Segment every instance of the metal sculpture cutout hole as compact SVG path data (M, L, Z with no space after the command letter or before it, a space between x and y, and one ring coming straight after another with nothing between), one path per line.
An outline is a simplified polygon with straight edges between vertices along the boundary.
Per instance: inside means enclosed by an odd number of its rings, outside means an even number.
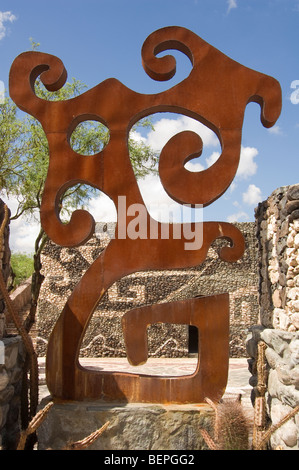
M95 155L102 151L109 141L110 136L109 133L109 129L105 125L98 121L94 120L84 120L78 124L72 132L70 138L70 145L73 150L77 153L84 156Z

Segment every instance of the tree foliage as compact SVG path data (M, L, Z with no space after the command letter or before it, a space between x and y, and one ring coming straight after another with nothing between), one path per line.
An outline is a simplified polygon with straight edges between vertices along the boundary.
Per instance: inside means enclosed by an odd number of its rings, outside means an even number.
M15 187L22 175L23 161L22 137L24 129L24 124L21 120L17 118L17 109L13 102L9 98L5 98L3 103L0 106L0 186L1 190L5 190L8 195L14 193Z
M13 286L16 287L26 280L31 277L34 271L33 257L26 253L22 253L18 252L19 253L11 253L11 266L15 276L14 279Z

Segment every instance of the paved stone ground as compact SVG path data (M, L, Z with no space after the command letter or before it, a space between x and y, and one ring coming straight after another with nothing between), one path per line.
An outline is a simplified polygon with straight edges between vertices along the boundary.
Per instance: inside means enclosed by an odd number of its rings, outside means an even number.
M166 358L149 358L146 364L139 366L131 366L125 358L81 358L80 363L85 367L108 371L136 372L145 373L151 375L179 376L192 374L195 370L197 363L197 357L191 357L189 358L176 358L172 359ZM251 402L250 396L252 388L249 384L249 379L251 375L248 369L247 358L236 359L238 358L231 358L229 364L229 373L227 387L223 399L236 399L240 394L242 405L251 418L253 415L253 408ZM41 357L39 360L40 380L39 395L40 400L49 394L45 380L45 358Z

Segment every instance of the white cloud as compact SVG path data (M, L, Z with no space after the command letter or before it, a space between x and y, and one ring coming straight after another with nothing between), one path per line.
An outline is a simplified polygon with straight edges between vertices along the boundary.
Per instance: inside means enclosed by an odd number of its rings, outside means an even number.
M258 150L253 147L245 147L241 146L240 160L236 176L242 179L246 179L252 176L256 173L257 169L257 165L254 159L258 154ZM220 152L215 151L205 159L208 168L216 162L220 156ZM231 191L235 189L236 185L235 183L231 183L233 184Z
M29 223L22 218L10 222L10 247L13 252L20 252L33 253L34 249L35 241L38 235L40 228L39 223L33 221Z
M227 1L228 7L227 13L229 13L231 9L237 8L237 4L236 0L229 0Z
M34 249L35 241L40 230L40 226L38 222L32 218L30 222L24 217L20 217L20 218L10 221L10 230L9 245L12 252L20 252L33 253ZM18 205L18 201L13 197L8 198L5 193L1 193L1 198L5 203L8 207L11 213L11 216L14 216L17 210Z
M203 165L202 164L197 162L195 163L194 163L191 161L193 160L189 161L185 164L185 168L189 171L192 172L196 172L203 171L205 169Z
M5 23L9 22L11 23L16 20L16 16L14 15L9 11L4 12L0 11L0 40L4 38L6 34L6 28Z
M227 217L227 221L231 223L245 221L249 221L250 219L249 215L245 212L244 211L240 211Z
M10 247L13 252L20 252L33 253L36 239L40 229L40 223L32 218L29 222L25 217L21 217L15 220L11 220L10 225ZM92 214L96 222L112 222L117 220L116 209L112 200L102 192L100 192L99 196L92 198L85 209ZM12 217L16 212L18 204L16 198L8 198L3 194L1 194L1 198L7 205L11 212ZM35 218L38 219L38 212Z
M250 205L255 205L262 201L262 194L260 188L259 188L253 184L250 184L248 187L247 191L243 193L242 198L243 198L243 202Z
M233 181L230 186L230 190L231 194L237 187L237 184Z
M90 200L86 209L94 218L95 222L117 222L117 213L115 205L113 201L105 194L101 192L101 194L97 197L95 197Z
M243 147L242 145L241 149L240 160L238 170L236 176L240 178L245 179L255 174L257 170L257 165L254 159L258 154L258 150L256 148L252 147Z
M141 135L140 132L134 130L130 132L130 138L138 143L146 143L146 138Z
M282 135L283 133L279 125L277 125L273 126L274 127L268 129L268 132L272 134L278 135Z
M151 217L158 221L165 222L175 219L175 221L178 221L181 206L168 196L161 183L159 176L153 175L149 175L137 182L145 205Z
M193 119L186 116L180 116L179 118L173 119L167 118L163 118L154 123L154 130L148 133L146 141L147 145L151 146L154 151L161 151L161 150L171 137L178 133L186 130L190 130L200 135L203 141L203 146L215 146L219 144L218 139L214 132L199 122Z
M206 158L206 162L208 166L209 167L213 165L218 159L220 155L220 153L218 152L213 152L210 156Z
M149 175L137 182L145 205L151 217L158 221L167 223L168 222L173 222L178 223L183 222L187 222L192 219L194 221L202 221L202 208L199 204L197 208L192 209L187 205L183 205L173 200L165 191L158 175Z

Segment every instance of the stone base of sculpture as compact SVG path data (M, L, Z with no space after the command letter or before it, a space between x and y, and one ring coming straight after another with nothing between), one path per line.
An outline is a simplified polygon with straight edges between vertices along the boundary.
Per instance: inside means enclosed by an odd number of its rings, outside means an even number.
M69 442L75 442L84 438L102 426L109 421L109 425L102 435L87 449L91 450L120 451L124 450L131 451L167 450L172 451L202 450L207 448L201 436L200 429L211 430L213 411L207 404L169 405L130 403L122 403L95 401L72 402L56 402L51 408L46 419L38 429L38 442L39 450L51 449L56 450L63 449ZM51 397L45 397L39 406L43 407L50 401Z

